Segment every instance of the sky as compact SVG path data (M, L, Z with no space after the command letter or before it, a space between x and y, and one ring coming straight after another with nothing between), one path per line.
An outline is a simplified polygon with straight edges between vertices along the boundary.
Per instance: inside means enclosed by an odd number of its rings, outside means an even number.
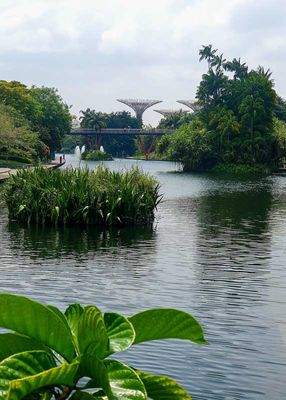
M194 99L201 76L207 69L206 63L199 61L198 51L204 45L213 44L228 60L238 56L252 68L261 65L272 70L277 92L286 98L286 49L285 45L286 31L286 0L78 0L0 0L0 79L17 80L29 85L56 87L75 115L88 107L105 112L128 110L128 107L117 102L116 98L138 98L164 100L160 104L146 111L144 115L144 123L156 125L161 116L153 108L180 109L177 99Z

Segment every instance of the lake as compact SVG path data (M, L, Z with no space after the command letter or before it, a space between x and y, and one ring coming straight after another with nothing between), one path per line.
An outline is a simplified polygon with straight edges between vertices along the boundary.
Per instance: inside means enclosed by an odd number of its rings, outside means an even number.
M170 162L118 160L105 163L112 169L128 168L135 164L158 177L165 200L159 205L153 227L145 227L104 230L92 227L88 229L77 227L24 227L8 223L7 212L3 205L0 211L0 291L26 295L40 301L58 306L62 309L72 302L96 305L104 311L118 311L128 316L144 309L156 307L175 307L191 313L202 323L209 346L203 346L175 340L154 342L136 346L120 356L120 359L146 371L169 375L178 380L192 395L195 400L222 400L263 399L280 400L285 398L286 382L286 177L278 176L248 179L234 179L202 174L189 174L178 172L178 166ZM74 156L67 156L67 165L77 166L78 162ZM97 163L81 163L93 168Z

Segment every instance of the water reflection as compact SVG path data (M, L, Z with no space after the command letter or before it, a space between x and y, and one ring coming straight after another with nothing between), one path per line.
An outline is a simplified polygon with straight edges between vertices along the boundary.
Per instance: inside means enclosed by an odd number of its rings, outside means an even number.
M206 315L205 324L207 331L211 330L209 338L216 368L208 371L208 358L202 360L201 364L205 371L205 379L217 388L210 394L211 398L237 398L241 399L260 398L272 387L273 398L279 398L281 392L273 384L270 377L275 375L276 366L281 360L276 349L273 356L273 348L269 347L269 342L275 343L279 341L279 334L276 323L266 311L269 292L272 250L271 245L271 234L269 230L270 218L273 211L273 199L272 184L264 184L262 188L259 184L252 183L252 189L248 188L248 181L242 189L239 184L234 188L226 181L221 187L204 195L197 199L190 199L190 214L196 218L196 242L194 266L200 304ZM247 376L248 364L255 370L255 379L250 383ZM271 360L268 365L268 377L261 366L266 359ZM235 374L229 374L230 370L234 371L241 370L240 382L236 381ZM224 388L224 393L220 392L219 386ZM195 349L195 357L200 355ZM219 361L222 356L223 362Z
M20 256L25 253L35 260L40 259L59 259L69 257L81 258L84 255L92 255L96 252L114 248L120 248L121 246L130 247L135 246L137 242L151 241L155 240L155 229L153 226L141 227L129 227L118 229L102 229L98 227L64 226L23 226L13 223L7 224L7 230L12 249L16 256Z

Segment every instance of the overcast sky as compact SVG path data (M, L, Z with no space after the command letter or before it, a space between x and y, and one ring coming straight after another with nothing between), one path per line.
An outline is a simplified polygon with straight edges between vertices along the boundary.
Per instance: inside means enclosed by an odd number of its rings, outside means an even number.
M74 114L88 107L107 112L129 108L116 102L116 98L141 98L165 100L158 108L179 108L176 99L193 99L201 76L207 65L198 61L198 52L201 46L211 43L223 53L226 58L240 57L252 68L261 65L272 70L277 90L281 96L286 97L286 0L65 0L0 0L0 79L21 81L28 85L41 85L57 87L65 101L71 105ZM155 124L161 117L150 109L145 113L144 122Z

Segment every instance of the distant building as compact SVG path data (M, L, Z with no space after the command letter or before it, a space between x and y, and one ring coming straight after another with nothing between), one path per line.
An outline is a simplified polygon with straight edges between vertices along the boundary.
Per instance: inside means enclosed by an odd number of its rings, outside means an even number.
M159 113L165 117L166 117L171 114L184 112L186 113L190 112L187 110L181 110L183 109L175 110L159 109L156 110L154 109L155 112Z
M163 102L160 100L150 100L142 99L144 100L136 99L118 99L116 100L132 108L135 112L137 120L141 123L139 124L142 125L142 117L144 112L149 108L154 105Z
M196 112L194 111L199 111L201 109L201 105L200 107L195 100L177 100L177 102L184 105L188 107L193 111Z

